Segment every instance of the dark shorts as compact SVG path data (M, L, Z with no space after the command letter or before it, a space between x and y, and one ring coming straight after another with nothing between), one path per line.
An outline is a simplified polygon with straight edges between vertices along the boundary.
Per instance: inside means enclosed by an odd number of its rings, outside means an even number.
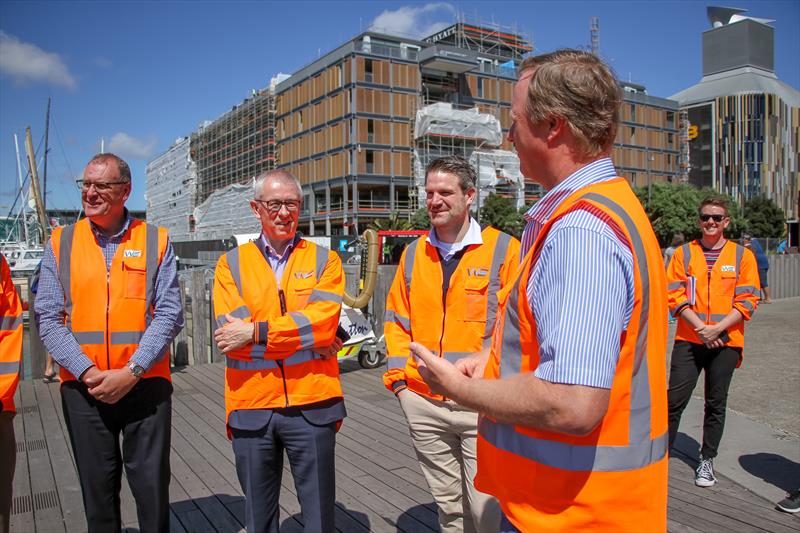
M758 269L760 284L762 289L768 287L768 269Z

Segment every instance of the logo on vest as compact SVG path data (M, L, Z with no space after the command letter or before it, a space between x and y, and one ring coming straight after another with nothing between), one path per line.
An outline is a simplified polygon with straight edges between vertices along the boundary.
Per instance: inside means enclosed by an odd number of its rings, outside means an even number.
M127 249L129 250L124 250L124 257L127 258L132 258L141 257L142 253L141 250L133 250Z
M724 272L735 272L735 266L733 265L722 265L721 267L721 271Z
M310 278L313 274L313 271L309 271L305 272L295 272L294 275L295 279L306 279Z
M468 268L467 271L468 276L484 277L488 275L489 271L488 269L482 268Z

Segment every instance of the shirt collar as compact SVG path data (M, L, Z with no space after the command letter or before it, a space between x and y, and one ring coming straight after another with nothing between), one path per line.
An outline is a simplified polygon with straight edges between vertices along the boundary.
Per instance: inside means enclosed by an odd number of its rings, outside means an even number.
M264 249L267 254L274 259L279 260L283 259L289 256L292 250L300 239L300 237L296 235L292 240L287 246L282 255L279 255L270 244L269 242L262 232L259 238Z
M445 243L439 240L437 236L434 228L431 228L426 239L427 242L445 252L450 252L454 253L468 246L483 243L482 238L482 234L480 226L474 218L470 217L470 224L468 229L464 236L460 241L452 243Z
M108 239L108 240L115 239L120 239L127 231L132 221L129 211L125 207L124 211L125 221L120 231L113 235L107 236L101 232L98 226L97 226L89 219L91 229L97 238Z
M592 162L580 168L550 190L540 201L535 204L525 213L524 218L528 221L537 221L543 223L548 220L551 215L565 198L577 190L588 185L616 178L617 174L611 158L605 157Z

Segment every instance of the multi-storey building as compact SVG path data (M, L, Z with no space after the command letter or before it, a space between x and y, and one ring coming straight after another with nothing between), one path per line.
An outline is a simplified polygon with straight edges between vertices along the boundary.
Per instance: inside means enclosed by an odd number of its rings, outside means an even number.
M197 179L196 166L190 155L190 140L188 136L178 140L165 152L148 163L146 167L146 191L145 195L148 220L168 229L172 239L178 241L191 240L194 229L193 210L196 204Z
M798 140L800 136L800 92L777 79L774 70L774 29L764 20L742 16L740 9L708 7L708 15L712 28L702 33L703 77L699 83L672 96L686 113L690 123L689 144L690 160L689 179L694 185L712 187L734 197L741 203L755 196L766 196L774 200L790 219L798 217Z

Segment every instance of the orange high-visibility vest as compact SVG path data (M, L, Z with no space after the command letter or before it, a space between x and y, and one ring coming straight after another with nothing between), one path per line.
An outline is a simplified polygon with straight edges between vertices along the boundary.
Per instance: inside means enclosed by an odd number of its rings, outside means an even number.
M490 344L497 308L497 292L511 280L519 260L519 240L489 226L481 232L483 244L468 246L450 280L445 303L442 296L443 276L441 261L436 248L422 237L410 244L404 251L387 298L385 315L384 332L387 349L387 372L383 375L384 383L390 391L397 392L405 385L414 392L440 401L444 396L433 394L419 374L416 359L410 355L409 343L413 341L420 343L451 362L482 349Z
M225 393L226 421L232 411L243 409L269 409L304 405L342 396L337 358L323 359L311 349L330 346L335 338L344 288L344 275L340 259L336 253L304 240L297 240L288 260L279 286L268 262L255 243L250 242L233 249L221 257L216 268L214 284L214 311L218 326L225 325L227 313L248 322L266 323L266 332L256 327L256 342L226 353ZM279 290L284 293L285 313L281 309Z
M690 285L689 278L694 277L694 304L688 306L707 324L714 324L720 321L734 308L741 313L744 320L727 329L730 339L728 346L739 348L744 348L744 321L749 320L757 307L758 295L760 288L757 264L754 254L744 247L729 240L723 246L710 273L699 241L693 241L682 246L675 251L667 271L668 289L668 302L672 313L691 302L689 290ZM679 315L679 319L676 332L676 340L683 340L697 344L703 344L692 326Z
M2 411L16 412L13 398L18 384L20 371L23 333L22 308L21 302L11 278L10 269L4 256L0 253L0 281L2 285L0 295L0 401L2 401Z
M497 497L506 516L520 531L666 531L668 424L666 394L666 282L660 250L645 212L625 180L618 178L579 189L563 201L542 229L520 267L519 276L509 290L503 291L490 357L485 374L486 379L506 378L535 371L539 360L535 318L527 294L527 283L548 232L563 215L578 209L586 210L609 222L631 247L634 264L634 303L628 328L620 336L620 353L610 393L608 409L600 424L588 436L575 436L499 422L483 414L479 420L477 489ZM591 339L574 339L591 350Z
M153 317L155 279L168 243L168 231L133 218L107 270L103 251L97 243L88 219L83 219L74 224L54 229L51 239L51 243L65 300L65 323L87 356L99 370L116 369L124 367L136 351L140 340ZM170 354L169 349L143 374L142 378L161 377L170 380ZM60 374L62 382L77 379L67 370L61 367Z

